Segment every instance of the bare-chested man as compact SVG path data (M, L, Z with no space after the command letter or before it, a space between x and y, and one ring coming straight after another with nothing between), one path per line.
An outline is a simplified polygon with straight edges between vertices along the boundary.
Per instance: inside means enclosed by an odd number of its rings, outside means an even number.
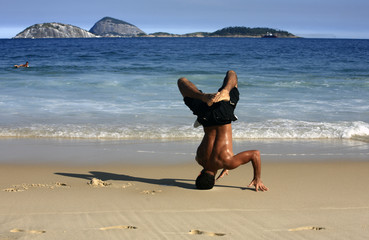
M237 86L237 74L233 71L228 71L225 78L222 86L217 93L209 94L204 93L200 90L191 82L185 78L178 79L178 87L184 99L185 104L190 108L197 117L197 122L203 126L205 134L201 143L197 150L196 161L204 168L196 180L196 187L199 189L212 189L215 183L215 177L219 169L223 169L218 178L218 179L229 173L228 170L234 169L241 165L245 164L251 161L253 166L254 176L248 187L255 187L255 190L267 191L268 189L261 180L261 167L260 152L256 150L245 151L234 155L232 144L232 127L231 122L237 120L234 111L239 98L239 92Z

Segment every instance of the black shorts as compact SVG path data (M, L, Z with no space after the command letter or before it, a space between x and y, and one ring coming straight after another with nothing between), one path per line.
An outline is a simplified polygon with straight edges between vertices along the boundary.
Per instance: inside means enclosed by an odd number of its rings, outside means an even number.
M215 103L210 107L204 102L198 99L188 98L190 97L185 97L184 100L185 104L192 110L193 114L197 116L197 121L205 127L228 124L232 122L237 120L237 118L234 114L234 111L239 100L239 92L237 88L233 88L230 92L230 101L222 101ZM221 89L217 90L220 91Z

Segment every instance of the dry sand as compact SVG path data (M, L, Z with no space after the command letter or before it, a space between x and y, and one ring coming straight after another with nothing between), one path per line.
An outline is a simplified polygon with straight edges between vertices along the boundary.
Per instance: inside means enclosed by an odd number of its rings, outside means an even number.
M201 169L195 163L153 166L120 164L94 165L0 164L0 239L177 239L352 239L369 239L369 161L329 161L327 162L287 162L283 163L267 162L263 164L262 177L265 184L271 189L267 192L258 192L245 188L252 177L252 165L246 165L230 172L230 175L218 181L214 189L207 191L194 190L194 179Z

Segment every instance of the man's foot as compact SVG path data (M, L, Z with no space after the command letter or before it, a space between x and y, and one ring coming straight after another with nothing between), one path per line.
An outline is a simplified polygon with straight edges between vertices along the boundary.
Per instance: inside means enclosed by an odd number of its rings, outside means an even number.
M206 103L209 107L213 105L215 102L214 100L219 93L214 93L210 94L204 94L202 100L202 101Z
M215 95L214 100L213 98L214 103L222 101L230 101L230 98L229 91L224 89L222 90Z

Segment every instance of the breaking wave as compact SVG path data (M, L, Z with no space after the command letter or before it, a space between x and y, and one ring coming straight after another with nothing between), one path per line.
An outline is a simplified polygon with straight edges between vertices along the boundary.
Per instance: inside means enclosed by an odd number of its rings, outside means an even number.
M6 126L0 127L0 137L4 138L8 137L19 138L58 138L93 139L113 139L117 140L130 139L162 139L164 140L177 139L189 140L194 139L200 139L203 135L202 128L194 128L190 125L175 126L171 125L127 125L123 126L113 125L90 125L62 124L64 125L48 124L35 124L28 126L16 127ZM351 139L369 142L369 124L361 121L349 122L345 121L335 122L311 122L280 119L261 122L253 122L249 123L241 122L236 122L233 126L233 138L236 139L332 139Z

